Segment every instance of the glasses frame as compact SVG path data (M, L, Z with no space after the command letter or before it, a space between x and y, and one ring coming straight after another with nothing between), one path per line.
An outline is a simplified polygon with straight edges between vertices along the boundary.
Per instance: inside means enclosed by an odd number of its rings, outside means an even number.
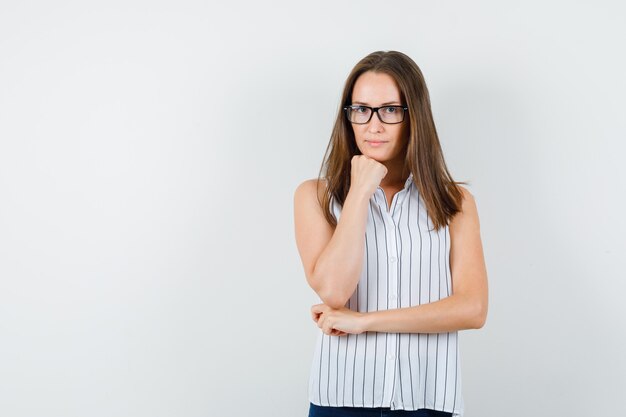
M408 106L396 105L389 105L377 107L373 107L362 105L348 105L343 108L346 117L350 123L361 125L362 124L366 124L370 122L375 112L378 118L381 123L388 124L397 124L402 123L405 119L406 114L408 110ZM390 107L403 109L402 120L398 122L387 122L383 121L378 111L380 109L390 108ZM349 110L353 109L355 108L366 108L371 111L370 116L367 121L358 123L350 120L349 114Z

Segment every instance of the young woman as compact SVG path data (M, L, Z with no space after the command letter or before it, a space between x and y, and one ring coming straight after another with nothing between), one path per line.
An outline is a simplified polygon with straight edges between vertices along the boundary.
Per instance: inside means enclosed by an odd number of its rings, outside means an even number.
M482 328L486 320L488 301L487 274L483 254L476 203L471 193L452 179L447 169L432 116L428 91L421 71L412 59L399 51L373 52L356 64L345 83L341 104L318 179L305 180L294 192L294 212L296 241L308 283L323 302L311 307L312 318L320 329L311 368L309 384L309 416L463 416L458 330Z

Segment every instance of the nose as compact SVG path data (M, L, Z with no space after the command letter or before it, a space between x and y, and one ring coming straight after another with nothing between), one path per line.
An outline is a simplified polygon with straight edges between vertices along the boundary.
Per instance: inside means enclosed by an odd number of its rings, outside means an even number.
M378 113L378 111L376 111L372 116L368 124L368 131L372 133L376 133L381 131L384 130L383 124L380 119L380 117Z

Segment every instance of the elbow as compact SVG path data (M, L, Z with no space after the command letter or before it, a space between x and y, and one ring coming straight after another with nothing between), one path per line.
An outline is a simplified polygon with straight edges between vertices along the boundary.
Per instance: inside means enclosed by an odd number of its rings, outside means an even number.
M323 303L334 309L339 309L345 306L349 298L350 297L346 297L339 293L339 291L331 289L323 289L317 292Z
M481 329L485 325L487 316L487 305L483 303L478 303L474 305L471 323L470 325L472 329Z
M319 275L313 273L309 282L311 287L317 294L324 304L335 309L339 309L345 306L352 294L347 294L336 286L330 285L329 284L337 280L327 280L323 282L319 279Z

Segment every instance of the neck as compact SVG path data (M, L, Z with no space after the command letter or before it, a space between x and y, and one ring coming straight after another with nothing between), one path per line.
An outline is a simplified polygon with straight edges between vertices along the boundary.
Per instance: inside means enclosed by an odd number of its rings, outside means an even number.
M408 177L411 172L407 169L403 169L403 166L395 166L391 167L386 165L388 170L388 172L381 182L381 187L391 187L400 185L404 183Z

